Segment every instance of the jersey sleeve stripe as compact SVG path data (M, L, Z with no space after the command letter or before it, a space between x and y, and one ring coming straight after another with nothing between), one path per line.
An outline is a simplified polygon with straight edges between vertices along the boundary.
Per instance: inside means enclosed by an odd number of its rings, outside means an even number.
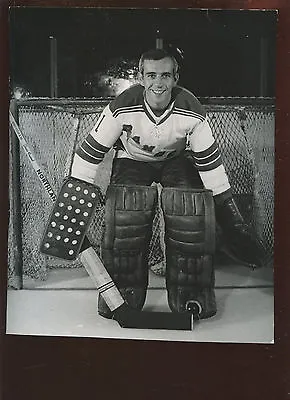
M204 164L200 164L196 163L196 168L200 171L210 171L215 169L221 165L222 165L222 161L220 156L214 160L208 163Z
M212 162L218 159L219 157L220 159L220 155L219 153L216 153L212 154L212 155L205 158L201 160L194 158L196 165L201 165L199 166L206 165L207 165Z
M216 168L217 167L222 164L221 156L216 142L214 142L210 147L203 151L199 152L193 152L193 156L195 163L196 166L199 171L208 171Z
M84 150L80 147L81 148L77 149L76 154L77 154L84 160L92 164L99 164L103 159L103 157L99 158L93 156L89 154Z
M214 152L219 151L218 148L216 141L214 141L211 146L204 150L199 152L193 152L193 154L194 158L199 160L207 157L212 155Z
M212 153L203 157L195 157L197 156L193 155L194 158L197 162L204 163L208 162L209 159L214 158L215 158L220 155L219 149L217 147Z
M81 158L91 163L96 164L100 163L103 159L105 154L109 151L110 148L106 146L102 145L98 142L90 135L88 135L88 136L84 141L78 148L76 152Z
M110 148L101 144L97 141L95 140L91 134L89 134L87 138L86 138L84 142L87 142L93 149L104 152L108 152Z
M102 151L99 151L92 148L88 143L84 142L81 147L83 151L84 151L91 156L97 158L104 158L104 156L106 152Z

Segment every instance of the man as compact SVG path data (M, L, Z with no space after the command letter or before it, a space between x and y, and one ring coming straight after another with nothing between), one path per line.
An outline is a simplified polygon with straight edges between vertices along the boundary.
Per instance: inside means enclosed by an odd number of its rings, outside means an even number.
M214 249L215 217L223 232L234 255L243 262L259 266L263 264L263 248L244 221L232 197L229 181L203 107L192 93L177 85L179 77L178 64L173 56L160 49L143 53L139 63L139 75L140 83L124 91L105 108L96 125L76 152L71 175L92 183L97 175L98 166L110 148L114 147L116 151L113 162L110 185L106 195L105 228L101 256L106 267L127 302L133 307L141 309L145 301L148 282L148 248L157 196L156 187L150 185L155 181L162 184L161 202L165 220L166 266L166 282L169 306L173 312L186 312L193 303L198 304L200 318L208 318L216 314L213 259ZM100 296L98 306L100 316L111 317L109 309ZM190 147L191 159L187 157L186 147Z

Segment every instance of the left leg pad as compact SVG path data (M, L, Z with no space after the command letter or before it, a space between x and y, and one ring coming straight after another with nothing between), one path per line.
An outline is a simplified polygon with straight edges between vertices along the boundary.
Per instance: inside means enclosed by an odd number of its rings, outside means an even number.
M161 195L161 202L165 220L166 268L166 283L168 294L168 300L171 311L184 312L191 303L198 303L200 307L200 318L206 318L215 314L216 308L214 289L214 281L213 256L215 249L215 219L213 198L210 190L203 190L168 188L163 188Z

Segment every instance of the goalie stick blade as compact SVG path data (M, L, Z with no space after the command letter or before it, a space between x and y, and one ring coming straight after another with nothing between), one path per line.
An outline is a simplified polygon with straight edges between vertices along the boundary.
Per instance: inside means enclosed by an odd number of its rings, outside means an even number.
M114 313L113 319L117 321L122 328L147 329L170 330L192 330L194 321L193 314L185 312L184 313L158 312L152 312L140 311L132 309L127 306L121 306L119 310Z

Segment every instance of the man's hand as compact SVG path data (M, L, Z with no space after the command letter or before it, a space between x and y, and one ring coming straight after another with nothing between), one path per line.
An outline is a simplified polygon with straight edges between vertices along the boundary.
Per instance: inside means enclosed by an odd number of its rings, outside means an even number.
M245 222L233 198L229 197L222 201L216 201L215 206L217 223L219 224L222 229L223 235L225 239L226 245L229 251L229 254L239 261L252 266L253 267L261 267L265 265L267 261L266 251L263 245L253 230Z

